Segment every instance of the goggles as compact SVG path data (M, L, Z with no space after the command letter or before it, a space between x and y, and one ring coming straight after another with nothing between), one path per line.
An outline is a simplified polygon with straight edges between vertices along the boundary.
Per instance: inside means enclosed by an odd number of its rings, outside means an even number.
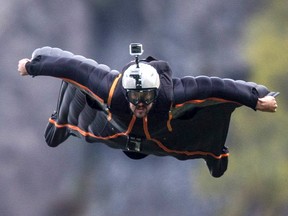
M156 99L157 95L157 89L149 89L145 90L127 90L126 94L127 100L131 103L136 106L137 105L142 102L143 103L147 105L151 104Z

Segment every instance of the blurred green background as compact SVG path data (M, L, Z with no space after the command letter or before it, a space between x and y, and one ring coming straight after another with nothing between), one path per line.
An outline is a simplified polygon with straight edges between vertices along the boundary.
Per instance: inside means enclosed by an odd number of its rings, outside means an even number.
M0 98L0 136L0 216L7 216L58 216L132 216L163 215L167 216L214 215L268 215L288 215L288 171L286 130L288 121L286 114L287 110L288 28L288 5L286 0L206 0L202 1L192 0L173 1L169 0L148 1L114 0L48 0L5 0L1 2L0 15L0 45L1 49ZM212 179L203 160L178 161L172 157L160 158L152 156L139 161L130 160L120 151L111 149L101 144L88 144L80 140L71 138L57 148L49 148L46 144L43 136L47 121L55 108L61 80L45 77L19 77L17 70L18 59L31 56L34 49L44 46L58 47L93 59L120 71L124 65L132 59L127 48L131 42L141 42L144 47L144 57L150 55L169 62L175 77L201 75L225 77L256 82L267 86L270 90L282 92L277 99L279 108L275 114L257 112L245 107L238 108L233 114L227 142L230 152L228 171L219 179Z

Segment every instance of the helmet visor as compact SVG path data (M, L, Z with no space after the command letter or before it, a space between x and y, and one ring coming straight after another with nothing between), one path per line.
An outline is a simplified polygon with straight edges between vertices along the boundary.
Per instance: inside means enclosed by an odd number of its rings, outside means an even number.
M144 104L148 105L154 101L156 99L157 95L157 90L155 89L150 89L146 90L127 90L127 95L126 95L129 102L136 106L137 105L140 103L144 103Z

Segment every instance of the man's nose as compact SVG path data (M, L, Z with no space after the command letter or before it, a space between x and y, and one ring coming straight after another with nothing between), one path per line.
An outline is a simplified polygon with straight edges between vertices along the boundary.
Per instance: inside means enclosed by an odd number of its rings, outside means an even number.
M136 105L140 106L144 106L145 104L141 101Z

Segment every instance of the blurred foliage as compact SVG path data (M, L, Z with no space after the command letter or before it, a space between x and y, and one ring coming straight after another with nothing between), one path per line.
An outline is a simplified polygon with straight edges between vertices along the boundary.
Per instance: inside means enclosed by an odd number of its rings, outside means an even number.
M281 88L283 94L287 97L287 79L288 63L287 59L288 55L287 50L288 52L288 5L286 0L276 0L271 3L264 12L260 14L252 20L248 28L249 33L247 38L248 44L248 55L252 68L254 76L253 78L259 82L270 86L274 88Z
M275 114L254 112L247 108L240 108L233 114L229 136L227 142L231 153L228 171L220 179L214 180L205 175L201 175L199 183L203 191L203 196L215 196L223 200L223 204L219 204L219 215L266 215L287 215L288 211L287 205L288 201L288 160L287 156L288 152L286 134L288 119L286 114L287 110L287 100L288 88L287 84L288 78L288 5L286 0L277 0L268 2L266 7L250 20L247 26L246 48L244 49L247 54L248 60L251 67L251 75L250 80L268 86L271 91L280 91L281 93L277 99L279 108Z

